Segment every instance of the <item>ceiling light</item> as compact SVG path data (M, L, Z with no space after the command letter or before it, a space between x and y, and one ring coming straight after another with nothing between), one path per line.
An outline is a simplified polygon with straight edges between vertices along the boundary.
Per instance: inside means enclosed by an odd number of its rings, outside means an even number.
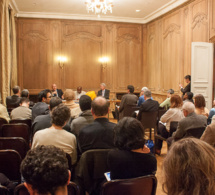
M108 10L109 11L111 12L109 13L112 13L113 1L114 0L85 0L86 7L89 14L90 11L95 12L95 14L99 14L101 13L106 14Z

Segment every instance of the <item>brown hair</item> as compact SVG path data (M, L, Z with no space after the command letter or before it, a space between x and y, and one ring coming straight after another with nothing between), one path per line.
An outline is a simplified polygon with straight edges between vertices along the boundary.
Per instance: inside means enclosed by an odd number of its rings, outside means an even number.
M205 106L205 99L203 95L202 94L198 94L194 96L194 101L195 99L194 104L197 109L198 108L204 108Z
M178 194L187 195L210 195L214 194L215 190L215 149L211 146L205 142L195 138L185 138L174 143L171 148L163 162L163 177L164 175L163 184L163 190L170 195L180 195Z
M71 89L66 89L66 91L64 93L64 99L67 101L74 100L75 98L75 94L73 90Z
M171 107L172 108L178 108L182 107L183 103L182 98L178 95L172 95L170 99Z
M104 116L108 114L109 103L108 102L104 97L98 96L100 97L97 97L93 100L91 105L92 109L92 112L97 116Z

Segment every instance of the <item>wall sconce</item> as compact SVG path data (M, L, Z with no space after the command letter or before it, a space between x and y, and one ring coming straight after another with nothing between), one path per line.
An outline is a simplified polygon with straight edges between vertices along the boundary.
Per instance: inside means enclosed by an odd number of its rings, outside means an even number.
M107 62L108 62L111 60L107 57L101 57L100 59L99 57L99 62L103 63L102 64L102 69L104 73L107 66Z
M57 58L60 68L63 69L64 65L64 64L67 60L67 58L63 56L58 56Z

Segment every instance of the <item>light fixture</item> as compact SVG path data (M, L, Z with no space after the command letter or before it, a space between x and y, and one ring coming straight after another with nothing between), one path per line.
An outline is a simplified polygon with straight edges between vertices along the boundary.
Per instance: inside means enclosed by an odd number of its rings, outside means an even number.
M63 56L58 56L57 59L59 63L60 68L63 69L64 65L64 64L67 60L67 58Z
M113 1L114 0L85 0L86 7L89 14L90 11L95 12L95 14L99 14L101 13L106 14L108 10L109 11L111 12L109 13L112 13Z
M136 10L136 12L140 12L142 10Z
M107 63L109 60L109 58L107 57L101 57L100 59L99 57L99 62L103 63Z

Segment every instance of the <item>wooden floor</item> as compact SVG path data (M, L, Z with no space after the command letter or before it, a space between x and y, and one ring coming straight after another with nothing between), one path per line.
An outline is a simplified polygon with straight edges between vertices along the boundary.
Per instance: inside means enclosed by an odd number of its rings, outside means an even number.
M167 153L167 146L166 142L163 142L163 147L161 153L161 155L160 156L156 155L157 163L157 171L156 175L158 183L156 193L158 195L165 195L167 194L163 192L162 187L162 164L165 157ZM117 123L117 120L110 118L109 120L112 122ZM147 136L147 131L146 134Z

